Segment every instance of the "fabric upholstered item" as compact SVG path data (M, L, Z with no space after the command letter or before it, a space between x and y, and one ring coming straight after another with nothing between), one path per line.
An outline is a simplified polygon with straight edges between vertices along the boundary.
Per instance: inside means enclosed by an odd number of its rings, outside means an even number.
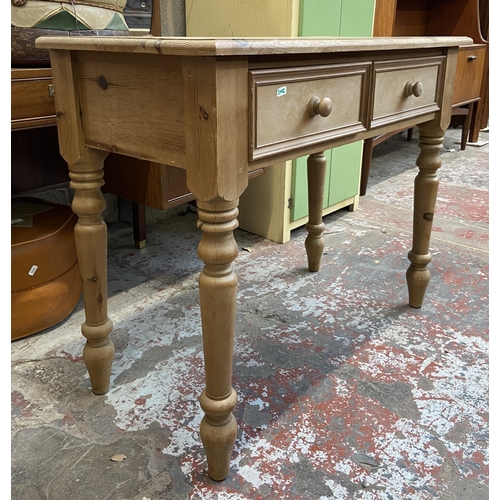
M123 10L127 0L27 0L23 2L16 0L11 0L11 63L13 67L24 67L29 66L50 67L49 50L35 49L35 41L38 37L47 36L123 36L129 34L129 30L123 14Z
M77 258L74 237L74 228L77 219L70 207L32 198L14 198L12 206L11 247L11 340L28 336L55 325L65 319L73 310L80 298L82 287Z
M25 5L20 6L12 5L11 10L11 25L20 28L30 28L67 31L76 30L129 30L122 13L127 0L102 0L98 1L92 0L61 0L57 1L49 0L28 0Z

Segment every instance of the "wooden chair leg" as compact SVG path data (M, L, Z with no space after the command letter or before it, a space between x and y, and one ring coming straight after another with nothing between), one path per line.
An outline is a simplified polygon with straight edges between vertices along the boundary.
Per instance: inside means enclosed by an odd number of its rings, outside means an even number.
M132 211L133 233L135 243L135 247L139 249L145 248L146 244L146 206L143 204L135 202L132 202Z
M360 196L364 196L366 193L369 175L372 157L374 138L369 138L364 140L363 149L362 160L362 164L360 184Z
M461 150L465 150L466 148L468 138L470 130L471 122L474 109L474 106L478 103L471 103L467 106L468 112L465 116L465 117L462 130L461 141Z
M469 128L469 136L468 140L472 143L478 142L479 138L480 126L481 121L480 116L481 113L480 108L484 106L484 105L481 101L477 101L473 103L471 117L471 122Z

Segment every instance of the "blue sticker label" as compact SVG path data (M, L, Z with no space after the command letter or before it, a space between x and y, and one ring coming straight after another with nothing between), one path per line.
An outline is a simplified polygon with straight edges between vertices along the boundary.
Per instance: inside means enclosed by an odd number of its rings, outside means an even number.
M278 88L276 92L278 98L279 97L285 95L287 93L287 89L286 86L284 86L279 88Z

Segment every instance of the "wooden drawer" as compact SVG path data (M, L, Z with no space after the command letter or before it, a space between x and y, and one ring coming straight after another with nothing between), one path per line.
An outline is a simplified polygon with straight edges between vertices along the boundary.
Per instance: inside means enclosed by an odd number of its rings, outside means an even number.
M11 69L11 129L30 128L56 124L54 99L49 96L49 87L52 83L52 74L50 68L34 68L32 69Z
M441 105L443 86L444 70L443 66L445 59L442 55L433 57L378 62L374 64L375 74L374 103L372 122L372 128L399 119L404 119L422 114L439 110ZM410 84L414 84L413 93Z
M369 91L369 77L370 63L314 66L310 67L257 70L250 71L250 128L249 155L251 160L271 156L280 152L289 151L337 137L365 130L368 124L368 108L361 103L367 102L366 95ZM325 116L316 113L311 104L315 98L321 102L320 111L325 115L328 107L326 99L331 100L331 112ZM337 112L338 108L342 109L341 113Z
M453 105L458 105L479 99L481 94L481 87L486 56L486 45L478 45L464 46L459 48L456 76L453 101Z

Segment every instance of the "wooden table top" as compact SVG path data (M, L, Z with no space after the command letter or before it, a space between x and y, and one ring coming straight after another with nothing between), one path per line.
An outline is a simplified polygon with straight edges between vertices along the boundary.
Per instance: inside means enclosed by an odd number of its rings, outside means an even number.
M264 38L260 37L246 38L180 37L154 37L150 36L132 37L125 36L121 37L41 37L36 40L36 47L48 49L146 53L183 56L239 56L301 54L311 54L348 52L449 47L473 44L473 40L467 37L452 36L448 37L394 37L348 38L328 37Z

